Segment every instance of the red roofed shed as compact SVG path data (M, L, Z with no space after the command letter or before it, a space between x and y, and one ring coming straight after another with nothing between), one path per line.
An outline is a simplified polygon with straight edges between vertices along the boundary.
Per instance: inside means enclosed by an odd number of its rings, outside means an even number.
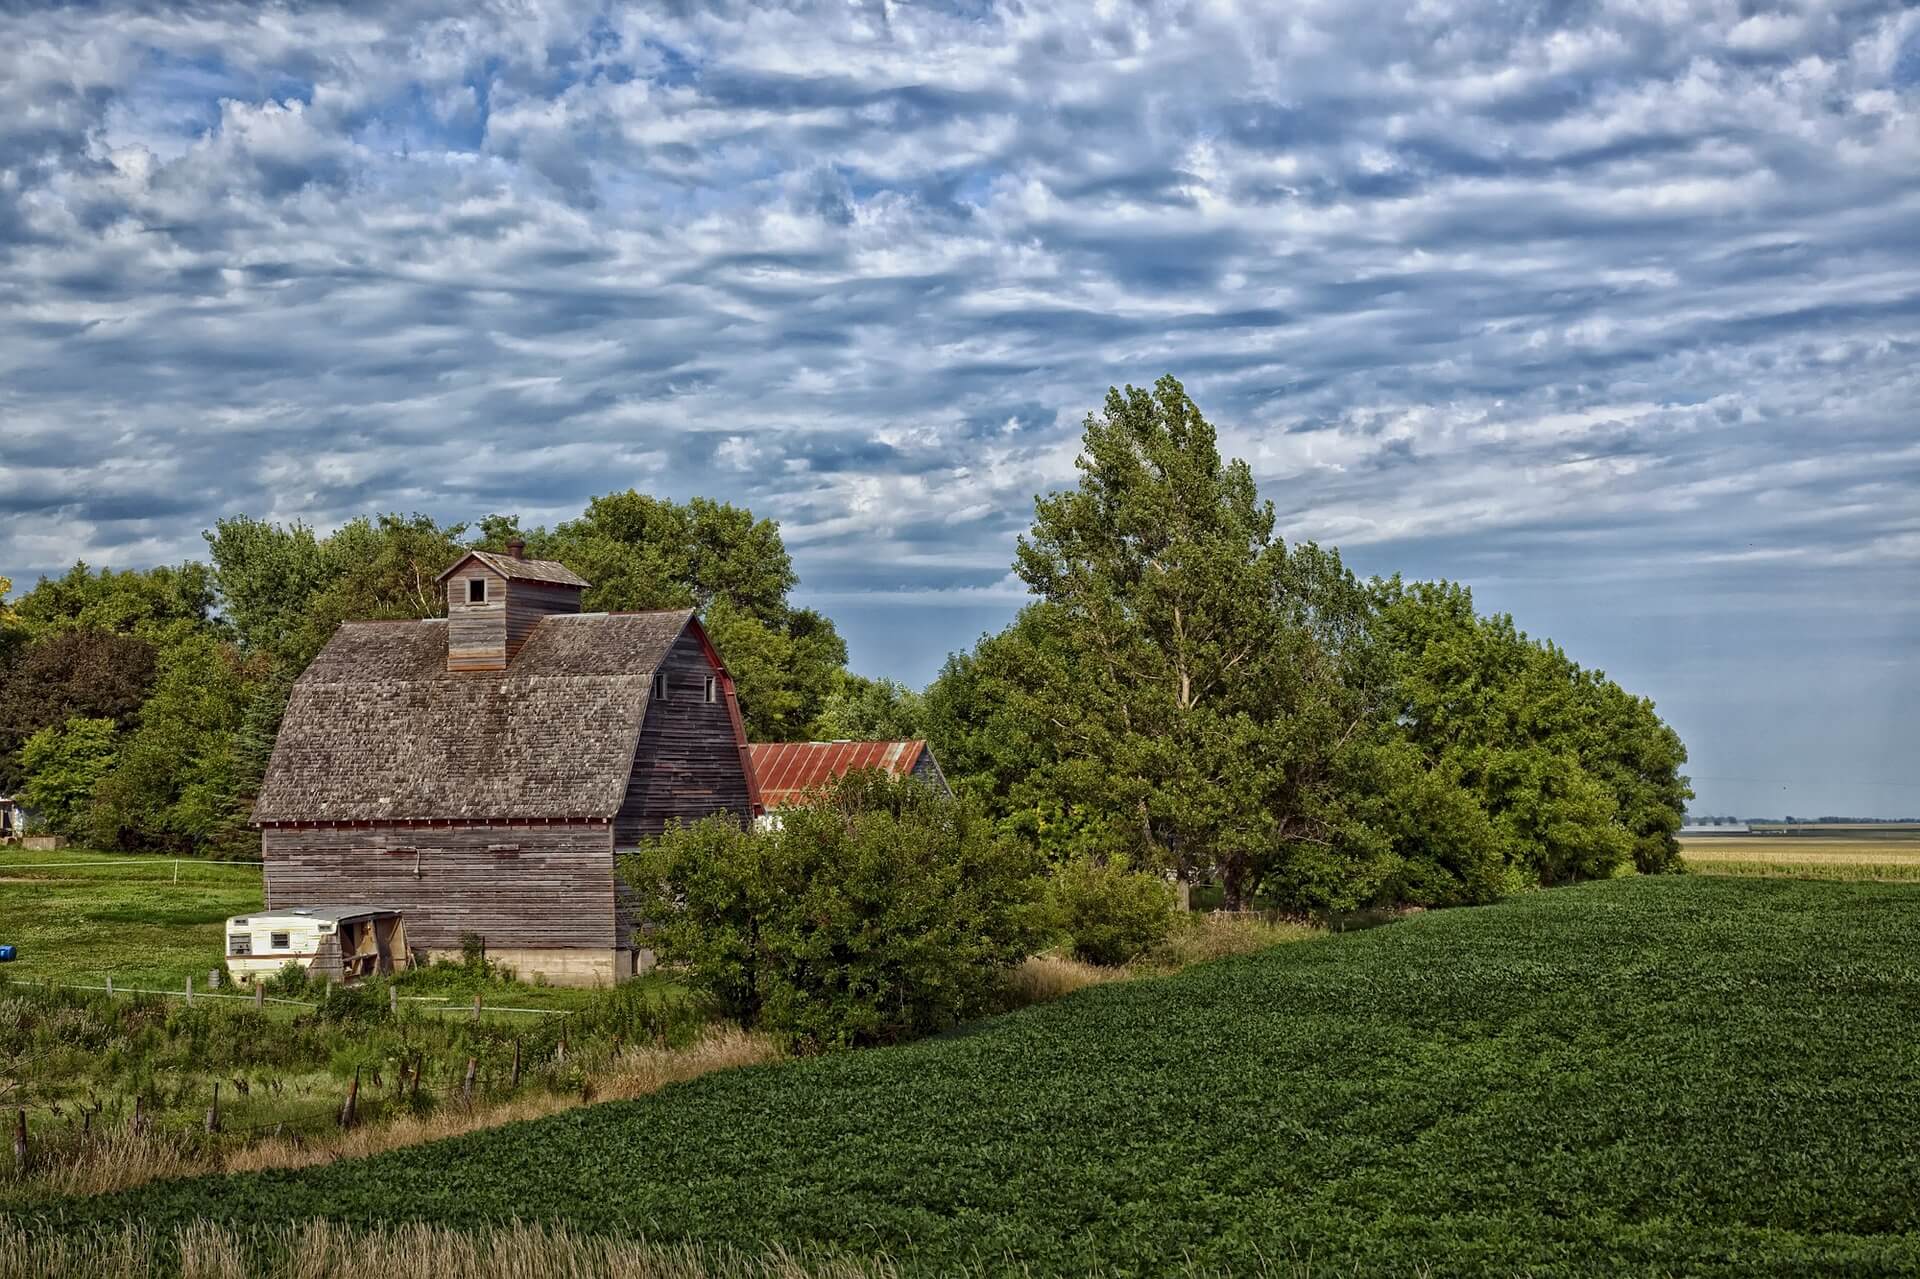
M853 769L878 768L894 776L912 775L946 792L949 788L928 743L918 739L906 741L847 741L750 744L751 766L762 803L768 811L803 802L808 793Z

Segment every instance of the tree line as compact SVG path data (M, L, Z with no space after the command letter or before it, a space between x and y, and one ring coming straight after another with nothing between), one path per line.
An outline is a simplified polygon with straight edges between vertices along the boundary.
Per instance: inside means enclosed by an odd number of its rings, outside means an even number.
M80 565L25 592L0 619L0 789L19 789L53 826L104 847L254 848L244 824L292 681L343 619L430 617L445 608L435 577L465 550L524 538L529 556L561 560L590 580L588 610L695 606L734 677L753 739L929 737L950 780L1001 837L1020 842L1050 865L1111 862L1221 885L1228 905L1331 912L1378 904L1482 902L1526 886L1676 867L1687 788L1684 746L1651 705L1500 616L1482 616L1461 584L1357 578L1332 548L1284 541L1244 462L1220 457L1215 430L1172 377L1152 387L1115 390L1087 421L1076 486L1040 498L1014 564L1032 599L1005 629L952 656L924 692L853 674L832 621L789 600L798 580L775 523L707 498L680 504L631 491L595 498L578 519L531 530L502 515L445 527L421 515L357 520L330 534L238 516L208 530L209 561L122 573Z
M1076 487L1038 499L1032 529L1019 543L1014 569L1033 597L1008 628L950 659L919 705L949 777L1055 862L1128 855L1135 865L1221 881L1227 905L1337 912L1374 904L1444 905L1486 901L1522 887L1608 876L1629 865L1645 873L1676 869L1687 788L1684 746L1647 701L1518 630L1510 617L1476 614L1469 590L1451 582L1360 581L1330 547L1284 543L1244 461L1222 461L1214 429L1171 376L1149 389L1114 390L1087 421Z

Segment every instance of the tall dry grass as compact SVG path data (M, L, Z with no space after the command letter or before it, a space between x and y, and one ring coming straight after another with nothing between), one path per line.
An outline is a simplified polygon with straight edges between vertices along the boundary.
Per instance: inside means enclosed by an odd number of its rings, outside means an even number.
M1259 952L1280 945L1320 935L1326 930L1316 925L1290 920L1277 920L1250 913L1211 912L1189 914L1178 923L1166 940L1144 959L1144 965L1160 972L1174 971L1194 964Z
M774 1060L782 1054L775 1040L730 1027L715 1027L686 1048L628 1047L590 1075L581 1093L533 1093L501 1102L464 1107L449 1104L424 1115L408 1115L316 1137L270 1137L234 1149L210 1152L166 1135L125 1132L100 1133L33 1172L25 1187L32 1193L85 1197L127 1189L158 1179L214 1172L244 1172L303 1167L366 1156L518 1121L543 1117L596 1100L630 1099L719 1070Z
M407 1279L803 1279L890 1279L897 1271L888 1261L806 1261L779 1248L759 1255L692 1245L662 1245L581 1235L564 1229L519 1224L470 1234L419 1224L357 1230L320 1220L242 1232L210 1222L197 1222L170 1236L135 1226L99 1233L53 1233L0 1224L0 1279L269 1279L337 1279L351 1275L403 1276Z
M1302 922L1270 920L1259 916L1218 912L1184 916L1159 946L1123 967L1099 966L1053 952L1029 958L1009 976L1009 998L1016 1008L1056 1000L1086 987L1175 972L1193 964L1253 953L1320 934L1325 930Z

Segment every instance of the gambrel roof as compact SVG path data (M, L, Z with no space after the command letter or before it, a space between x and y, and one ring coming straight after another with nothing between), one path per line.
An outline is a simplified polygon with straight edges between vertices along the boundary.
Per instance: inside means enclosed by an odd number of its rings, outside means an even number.
M255 823L409 820L612 818L624 802L653 677L685 629L700 626L690 609L631 614L555 614L542 617L505 671L449 674L447 621L345 623L295 684L254 812Z

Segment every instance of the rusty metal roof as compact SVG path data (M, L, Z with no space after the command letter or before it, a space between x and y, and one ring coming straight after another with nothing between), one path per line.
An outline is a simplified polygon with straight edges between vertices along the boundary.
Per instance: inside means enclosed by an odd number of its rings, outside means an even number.
M900 741L846 741L774 743L754 743L749 746L751 762L763 805L770 809L801 802L808 793L851 770L862 768L879 768L897 777L910 774L928 747L923 739Z

